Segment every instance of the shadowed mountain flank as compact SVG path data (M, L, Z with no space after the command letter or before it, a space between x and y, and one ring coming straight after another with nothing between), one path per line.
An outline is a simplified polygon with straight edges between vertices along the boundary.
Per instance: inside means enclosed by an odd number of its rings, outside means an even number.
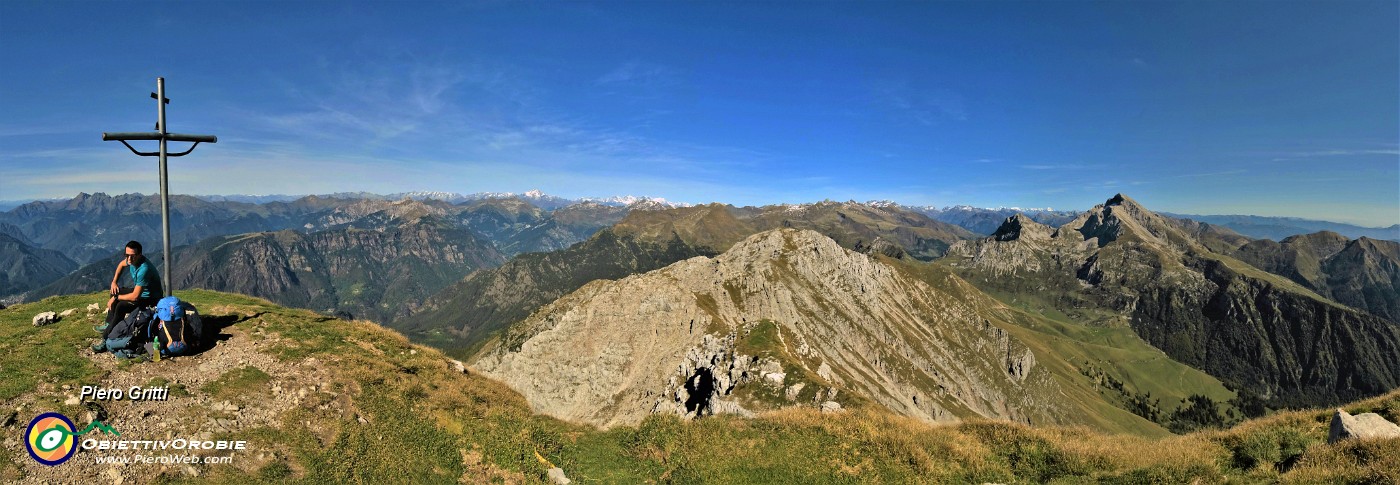
M1366 311L1394 322L1400 322L1400 243L1363 237L1353 240L1336 233L1324 231L1312 234L1289 237L1280 242L1265 240L1254 241L1240 248L1233 254L1236 258L1262 269L1285 277L1337 302Z
M1230 385L1268 398L1280 406L1323 405L1386 392L1400 383L1400 328L1392 322L1333 303L1304 286L1258 269L1228 255L1238 238L1191 222L1159 216L1120 194L1044 237L1044 229L1027 231L1025 221L1009 220L995 237L956 244L945 262L978 285L1003 294L1029 295L1068 313L1104 326L1127 325L1173 358L1205 370Z

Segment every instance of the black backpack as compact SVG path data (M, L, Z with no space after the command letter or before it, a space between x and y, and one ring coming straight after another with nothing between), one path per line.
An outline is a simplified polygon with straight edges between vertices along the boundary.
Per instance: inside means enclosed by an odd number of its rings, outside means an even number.
M140 307L131 312L122 320L113 325L105 334L104 344L107 350L119 357L133 357L142 353L142 345L147 341L149 334L146 330L152 321L156 321L155 313L150 307Z

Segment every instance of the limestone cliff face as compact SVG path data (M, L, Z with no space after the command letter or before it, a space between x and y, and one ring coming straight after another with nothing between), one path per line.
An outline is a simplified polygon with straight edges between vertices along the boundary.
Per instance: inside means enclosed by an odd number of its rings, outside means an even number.
M596 281L540 309L474 358L477 369L518 389L539 412L603 426L633 423L656 411L696 416L717 412L746 413L789 405L836 407L878 404L900 413L929 420L949 420L976 415L1025 421L1059 421L1063 413L1047 396L1056 394L1057 384L1026 346L978 316L979 310L866 255L844 249L833 240L812 231L781 229L752 235L716 258L696 257L656 271L615 281Z
M1046 236L1046 228L1024 219L1010 218L993 237L954 244L946 261L970 280L1008 294L1032 293L1068 312L1086 308L1105 310L1130 325L1144 339L1177 360L1202 369L1226 383L1276 400L1279 405L1327 405L1384 392L1400 384L1400 325L1334 303L1295 282L1260 270L1227 255L1240 247L1238 236L1200 224L1159 216L1120 194Z

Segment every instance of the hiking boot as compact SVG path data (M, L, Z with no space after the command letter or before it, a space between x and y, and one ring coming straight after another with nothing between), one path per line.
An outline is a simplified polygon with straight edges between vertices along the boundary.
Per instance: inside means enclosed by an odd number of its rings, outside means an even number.
M95 331L100 332L98 333L104 332L109 326L108 324L104 322L104 323L93 327Z
M106 351L105 342L100 341L89 348L95 353L102 353Z

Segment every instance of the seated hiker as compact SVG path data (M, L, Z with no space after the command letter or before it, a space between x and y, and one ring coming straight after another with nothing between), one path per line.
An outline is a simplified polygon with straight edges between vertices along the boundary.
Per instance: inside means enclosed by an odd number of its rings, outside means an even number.
M111 296L108 301L106 322L95 329L104 333L113 324L120 321L135 308L153 306L162 295L159 275L151 262L142 255L142 247L139 242L131 241L125 245L125 257L118 265L109 288ZM118 286L118 281L123 273L124 268L131 280L132 287L128 288Z

